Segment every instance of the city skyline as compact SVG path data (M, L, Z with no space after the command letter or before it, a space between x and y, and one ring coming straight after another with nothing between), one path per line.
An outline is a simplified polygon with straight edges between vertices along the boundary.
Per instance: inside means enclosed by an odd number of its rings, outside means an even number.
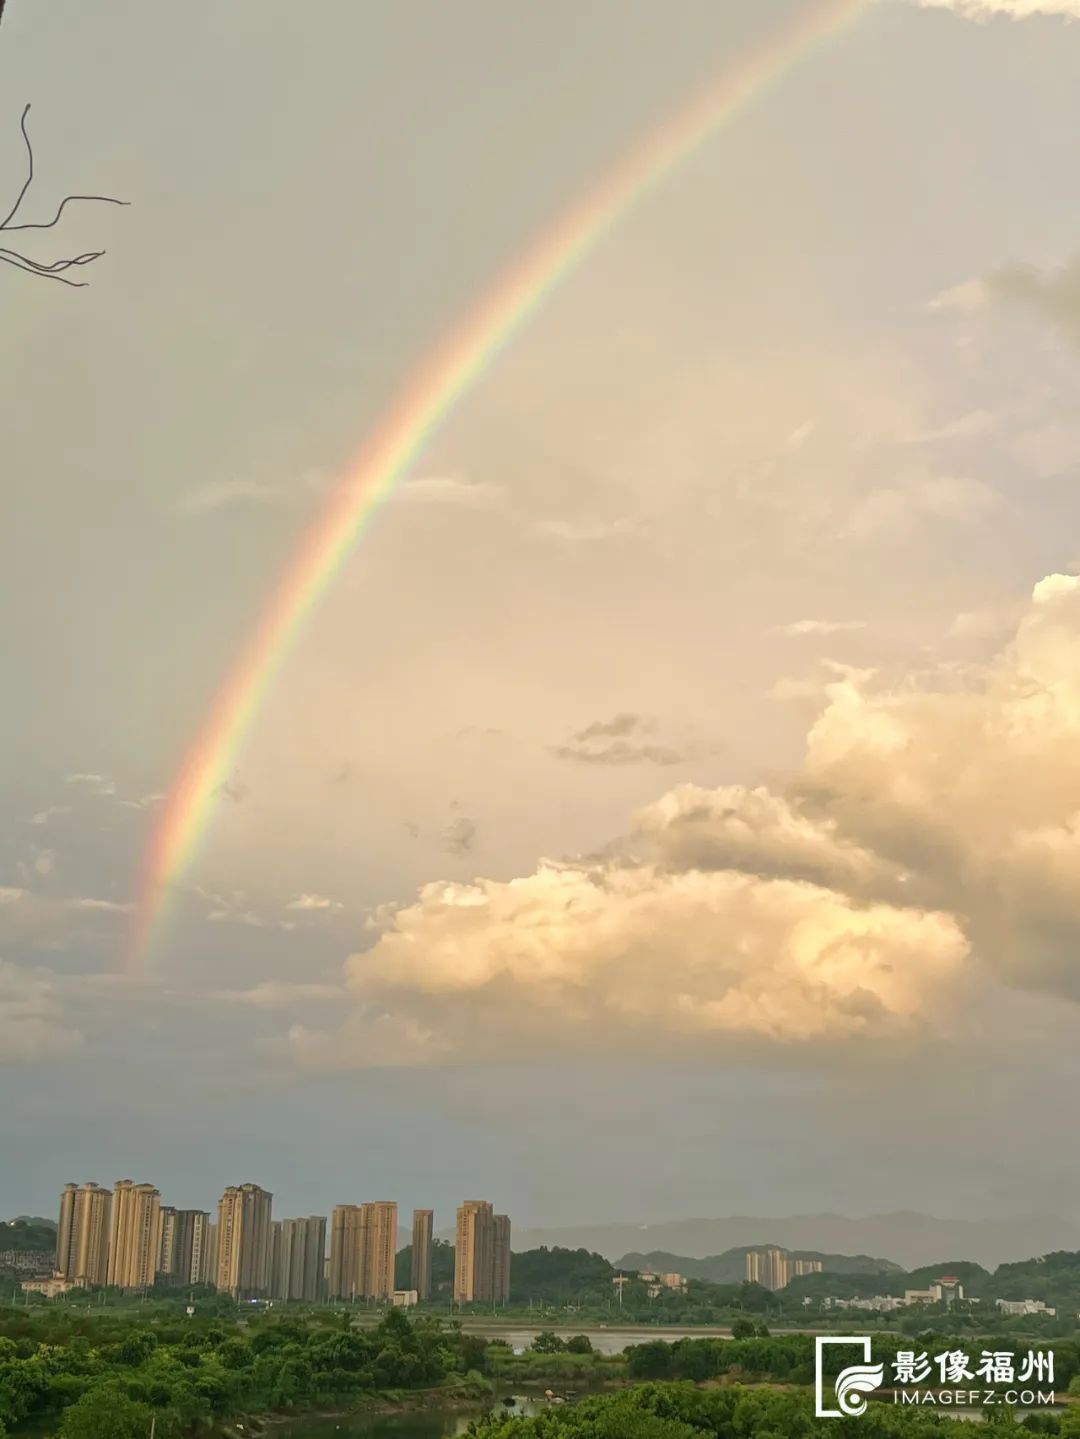
M164 1203L155 1186L122 1178L109 1191L93 1182L66 1184L60 1196L54 1278L63 1286L110 1285L137 1293L160 1281L178 1285L208 1283L238 1299L261 1298L308 1301L365 1299L385 1303L402 1290L395 1278L401 1237L396 1200L338 1204L329 1215L273 1218L273 1193L252 1182L226 1186L214 1211L178 1209ZM452 1296L456 1302L508 1302L510 1278L510 1219L495 1213L489 1201L465 1201L456 1211L457 1234L467 1232L466 1249L457 1262ZM422 1303L432 1294L433 1209L418 1209L412 1213L410 1288Z

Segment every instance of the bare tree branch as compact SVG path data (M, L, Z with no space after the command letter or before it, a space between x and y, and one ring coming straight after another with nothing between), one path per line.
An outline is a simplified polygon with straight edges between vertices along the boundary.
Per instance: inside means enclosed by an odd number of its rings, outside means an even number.
M33 222L11 223L18 213L34 179L34 156L26 124L26 118L31 107L29 103L25 106L20 122L20 128L26 145L28 160L28 175L6 217L0 223L0 235L21 231L51 229L57 224L69 203L88 201L121 205L129 203L109 197L97 195L69 195L60 203L53 218L46 222ZM65 278L60 272L74 267L88 264L101 257L106 251L87 252L66 260L57 261L50 265L39 262L19 252L0 246L0 260L43 278L53 279L73 287L84 287L86 283ZM0 0L0 19L2 19L4 0Z

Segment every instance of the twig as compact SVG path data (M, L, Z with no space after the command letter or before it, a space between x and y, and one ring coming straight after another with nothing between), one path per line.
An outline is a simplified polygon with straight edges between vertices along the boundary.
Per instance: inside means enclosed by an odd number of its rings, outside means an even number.
M5 234L30 230L43 230L53 228L59 221L67 204L79 201L88 201L121 205L130 203L105 196L95 195L68 195L60 204L51 221L11 223L17 215L34 179L34 156L26 124L26 118L31 107L28 102L21 116L20 127L26 146L28 158L28 175L11 209L0 224L0 233ZM86 252L70 259L58 261L50 265L39 262L19 252L0 247L0 260L43 278L53 279L73 287L84 287L86 283L65 278L60 271L88 264L101 257L106 251ZM2 19L4 0L0 0L0 19Z

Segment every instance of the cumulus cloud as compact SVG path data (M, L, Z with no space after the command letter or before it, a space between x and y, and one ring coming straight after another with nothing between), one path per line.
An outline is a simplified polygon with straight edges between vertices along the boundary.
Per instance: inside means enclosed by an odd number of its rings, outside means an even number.
M950 988L962 967L967 942L951 916L879 905L862 905L815 885L724 871L670 871L651 865L548 865L522 880L428 885L370 950L349 959L346 982L362 1008L349 1037L358 1044L357 1063L372 1062L365 1036L389 1020L412 1027L408 1062L498 1057L572 1047L599 1051L634 1038L650 1052L719 1045L728 1039L803 1042L889 1033L921 1013L925 990Z
M596 721L573 733L568 741L550 749L557 758L581 764L614 766L643 765L671 766L685 762L690 757L687 750L653 742L647 738L655 728L653 722L639 715L621 712L608 721Z
M56 978L46 970L21 968L0 959L0 1063L51 1061L77 1048L82 1042L82 1035L63 1022L58 996Z
M384 912L373 947L348 959L345 981L357 1007L336 1035L294 1027L288 1048L304 1064L425 1064L570 1050L733 1053L764 1044L817 1048L870 1039L879 1045L948 1028L962 1005L986 985L1029 989L1080 1002L1080 578L1055 573L1036 585L1007 643L985 664L950 665L889 680L871 672L837 668L825 687L800 766L785 789L680 785L643 810L599 861L550 862L516 879L428 884L410 905ZM630 715L602 723L602 728L632 731Z
M1075 19L1080 18L1080 0L919 0L920 7L949 9L967 18L982 19L998 16L1019 20L1039 16L1062 16Z

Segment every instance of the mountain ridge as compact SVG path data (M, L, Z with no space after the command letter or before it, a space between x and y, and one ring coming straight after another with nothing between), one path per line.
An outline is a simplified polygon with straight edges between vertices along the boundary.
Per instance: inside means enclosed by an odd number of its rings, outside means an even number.
M625 1255L663 1252L703 1261L734 1249L772 1245L799 1252L883 1257L907 1271L938 1262L945 1253L964 1257L989 1269L1056 1250L1080 1250L1080 1223L1052 1214L1031 1214L1010 1219L942 1219L916 1211L901 1210L852 1218L834 1213L798 1214L769 1218L747 1215L677 1220L645 1225L603 1223L549 1228L514 1228L512 1241L515 1251L542 1247L587 1248L616 1263Z

